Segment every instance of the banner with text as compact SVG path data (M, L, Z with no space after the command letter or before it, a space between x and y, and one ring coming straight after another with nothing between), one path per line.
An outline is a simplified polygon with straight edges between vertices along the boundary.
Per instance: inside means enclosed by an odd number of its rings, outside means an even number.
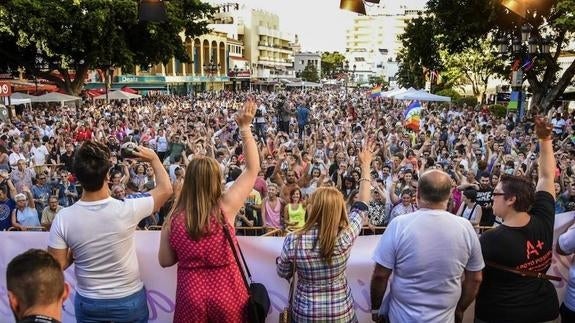
M160 232L156 231L137 231L136 236L136 243L141 275L148 292L148 303L151 322L171 322L175 306L176 266L165 269L160 267L157 260ZM283 238L273 237L238 237L255 281L263 283L268 289L272 304L267 322L277 322L279 313L287 304L289 286L287 281L278 277L276 273L275 259L280 253L283 243ZM371 256L380 236L360 236L354 244L348 264L347 277L354 297L357 316L360 322L370 322L369 282L374 265ZM0 322L14 322L8 303L6 284L5 269L9 261L15 256L31 248L46 249L48 233L34 232L0 232ZM552 266L547 273L563 277L562 281L554 283L562 300L567 282L571 257L562 257L554 253ZM573 222L574 213L564 213L556 216L555 237L564 232ZM74 292L65 303L63 323L75 322L73 301ZM74 265L65 272L66 280L73 288L75 284ZM467 313L466 322L472 317L472 313Z

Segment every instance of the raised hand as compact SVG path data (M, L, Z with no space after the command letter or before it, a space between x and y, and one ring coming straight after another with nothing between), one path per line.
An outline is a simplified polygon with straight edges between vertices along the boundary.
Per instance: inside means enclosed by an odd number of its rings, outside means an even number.
M368 167L372 164L371 163L373 157L373 153L375 146L375 142L372 140L368 140L366 139L361 151L360 151L358 155L361 165L364 166Z
M242 128L249 127L254 117L257 107L253 98L251 97L246 100L241 109L239 109L235 119L241 129Z
M535 118L535 132L538 138L543 140L546 139L551 139L551 136L553 128L552 124L544 117L539 116Z

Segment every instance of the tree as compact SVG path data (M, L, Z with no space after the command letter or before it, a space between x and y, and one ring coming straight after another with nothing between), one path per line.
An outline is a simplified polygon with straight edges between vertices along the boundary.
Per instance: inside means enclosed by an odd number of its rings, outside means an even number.
M404 34L399 36L402 46L398 54L399 63L397 77L399 84L405 87L423 88L425 84L425 72L429 70L433 71L440 70L442 66L441 58L439 52L440 48L435 29L433 18L425 16L420 16L407 23Z
M337 73L342 69L343 64L345 60L345 56L338 52L323 52L321 58L321 77L331 79L335 78Z
M183 31L186 36L194 37L208 32L207 25L213 11L211 6L196 0L172 0L166 3L168 20L160 23L138 22L137 1L131 0L10 0L0 7L0 51L3 67L21 67L29 74L49 80L70 94L78 94L83 87L85 78L89 69L99 69L107 73L109 67L131 68L137 65L167 63L172 56L183 62L190 62L179 33Z
M492 52L493 46L490 41L485 40L480 43L478 47L469 47L458 53L450 55L447 50L441 50L441 57L445 67L441 74L449 78L450 87L462 87L470 84L474 96L478 98L482 103L485 96L489 79L497 75L494 73L502 74L505 69L505 64L500 58L495 56Z
M301 73L301 77L303 81L316 82L320 81L319 80L319 72L316 67L315 64L309 64L309 62Z
M535 63L535 67L530 69L526 73L526 78L531 88L533 94L531 103L545 111L549 109L553 103L565 90L572 81L575 74L575 60L561 74L558 59L567 47L575 32L575 19L572 18L575 13L575 1L571 0L543 1L533 1L528 4L530 11L524 19L505 9L498 1L484 0L430 0L427 4L428 13L432 18L435 29L443 47L451 54L460 53L468 48L477 47L481 40L498 37L498 35L513 33L517 34L517 30L521 24L527 23L532 26L531 36L535 39L551 38L553 47L550 55L540 55ZM511 55L504 55L501 59L509 63L512 59Z

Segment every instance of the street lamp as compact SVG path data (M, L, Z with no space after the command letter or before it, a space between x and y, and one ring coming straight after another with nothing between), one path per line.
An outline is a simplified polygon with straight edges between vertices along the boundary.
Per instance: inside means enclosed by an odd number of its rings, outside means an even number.
M233 88L233 92L236 92L237 90L237 85L236 87L237 79L237 75L239 70L237 66L238 65L234 65L233 71L232 72Z
M523 74L532 68L535 57L548 55L550 48L550 41L541 37L531 25L526 23L518 27L508 35L500 34L496 41L496 45L498 54L511 56L513 62L512 73L512 91L517 93L517 104L518 118L521 119L525 112L525 108L522 103L524 95L523 90ZM511 47L508 46L511 40Z
M351 72L352 77L352 81L353 81L355 74L356 70L356 66L355 64L353 65L351 71L350 68L349 61L347 60L346 59L343 63L343 70L342 70L345 74L345 97L347 100L348 94L348 85L349 73Z
M211 83L211 88L213 91L213 83L215 76L218 72L220 67L220 64L216 64L213 59L213 57L212 56L209 63L203 65L204 73L207 74L210 79Z
M113 66L109 66L106 72L106 87L105 85L106 91L106 102L109 103L109 89L111 88L113 80L112 79L112 75L114 71L114 67Z

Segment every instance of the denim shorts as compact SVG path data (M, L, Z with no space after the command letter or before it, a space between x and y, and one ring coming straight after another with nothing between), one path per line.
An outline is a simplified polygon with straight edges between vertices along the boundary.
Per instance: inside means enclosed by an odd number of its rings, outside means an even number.
M76 293L74 302L76 319L78 323L114 322L130 322L139 323L148 322L149 315L147 303L146 291L144 287L143 289L131 295L122 298L112 299L93 299L84 297Z

